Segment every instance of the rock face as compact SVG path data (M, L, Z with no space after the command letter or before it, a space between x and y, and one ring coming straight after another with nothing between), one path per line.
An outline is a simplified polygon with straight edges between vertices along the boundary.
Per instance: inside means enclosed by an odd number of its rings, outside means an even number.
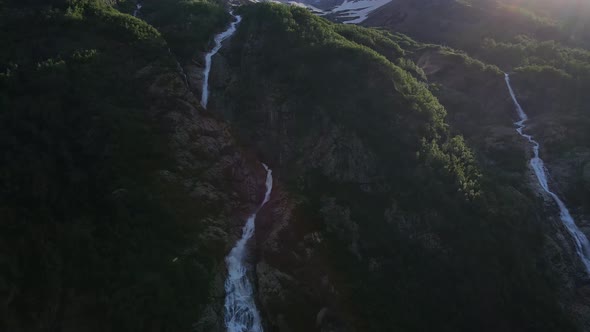
M150 87L150 96L154 101L149 113L162 124L162 129L170 136L170 146L174 153L176 161L176 169L161 173L170 180L181 181L194 197L201 199L209 203L228 198L229 195L235 195L239 199L232 207L239 207L241 203L256 204L261 198L260 187L264 186L260 179L264 173L259 166L256 159L240 150L230 133L227 125L212 114L208 113L199 106L198 101L194 95L185 84L180 73L168 73L158 77ZM233 190L221 190L218 186L230 186ZM192 178L195 174L199 175L198 179Z
M192 92L197 96L201 96L202 92L203 78L203 66L199 65L195 63L191 63L183 66L184 70L187 74L187 80Z
M256 275L258 282L258 296L261 311L266 319L268 329L272 331L347 331L351 328L344 322L348 319L342 316L343 312L341 296L343 295L332 281L334 271L330 271L327 262L328 257L322 233L312 222L295 216L296 203L280 186L275 188L272 200L268 203L268 207L260 214L256 238L259 261L256 267ZM334 312L327 317L326 311Z

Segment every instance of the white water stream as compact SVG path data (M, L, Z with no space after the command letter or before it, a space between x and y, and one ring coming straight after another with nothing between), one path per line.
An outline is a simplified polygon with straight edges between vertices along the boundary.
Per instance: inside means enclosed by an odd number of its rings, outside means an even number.
M142 4L141 3L137 3L136 6L135 10L134 10L133 15L135 18L139 14L142 7Z
M205 65L202 90L201 104L205 109L207 106L209 94L209 76L211 68L212 58L219 50L222 46L222 42L230 37L236 30L237 26L241 21L241 16L235 15L231 12L230 13L236 20L230 24L229 28L225 31L215 36L214 39L215 44L213 48L210 52L206 54L205 59Z
M248 269L245 260L247 257L247 243L253 235L255 230L255 222L257 214L264 205L269 201L273 183L272 172L264 163L263 165L267 172L266 183L266 193L263 201L254 213L248 218L243 230L242 236L225 259L227 264L228 274L225 284L226 297L225 300L225 311L224 320L228 332L263 332L260 315L255 304L252 284L249 280L247 275Z
M590 243L585 235L577 226L574 220L564 202L554 193L549 188L547 171L542 160L539 155L540 144L531 136L522 132L526 127L525 123L529 119L519 103L511 86L509 74L505 74L505 79L508 89L516 108L520 120L515 122L517 132L531 143L533 147L534 157L530 160L530 164L535 174L540 185L547 194L555 201L560 211L560 218L568 231L571 235L574 241L577 253L585 267L586 271L590 274Z

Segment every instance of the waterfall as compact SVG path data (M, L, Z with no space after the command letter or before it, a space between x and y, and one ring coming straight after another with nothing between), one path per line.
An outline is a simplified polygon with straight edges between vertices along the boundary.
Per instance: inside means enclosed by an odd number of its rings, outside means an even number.
M142 7L142 4L138 2L136 5L136 7L133 13L134 18L135 16L136 18L138 14L139 14Z
M532 145L534 155L530 162L530 164L542 189L552 198L557 205L560 211L560 218L573 239L577 253L585 267L586 272L590 274L590 243L585 235L577 226L565 204L555 193L550 190L547 171L542 160L539 155L540 145L532 136L523 132L526 127L525 122L529 119L519 103L511 86L509 74L505 74L505 79L509 92L514 103L520 120L515 122L517 133L529 141Z
M242 236L225 259L227 266L228 274L225 284L225 292L226 290L224 321L228 332L263 332L260 315L255 304L252 284L249 280L247 275L248 271L245 260L247 257L247 242L253 236L255 229L255 222L257 214L264 205L269 201L273 183L272 172L264 163L263 165L267 172L266 181L266 193L263 201L252 215L250 215L242 231Z
M211 68L212 58L219 50L223 41L229 38L236 30L237 25L241 22L241 16L235 15L231 12L230 13L236 20L230 24L229 28L225 31L215 36L214 39L215 44L213 48L210 52L206 54L205 59L205 65L202 90L201 105L206 109L208 101L209 93L209 76Z

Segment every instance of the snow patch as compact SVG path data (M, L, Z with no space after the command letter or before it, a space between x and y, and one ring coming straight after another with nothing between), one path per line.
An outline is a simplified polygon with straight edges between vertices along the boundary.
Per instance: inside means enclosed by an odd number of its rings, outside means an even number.
M361 23L367 19L370 13L391 2L393 0L344 0L341 4L336 6L329 10L323 10L306 2L290 0L282 0L281 3L285 3L290 5L308 9L314 14L321 16L330 16L337 21L347 24L357 24ZM262 0L260 1L275 2L280 2L276 0ZM317 0L311 0L317 5L321 1ZM260 0L249 0L257 3Z
M322 15L326 14L326 11L323 10L313 6L309 4L301 3L303 2L291 1L286 2L290 5L308 9L313 13L321 16Z
M392 0L356 0L348 1L350 0L345 0L342 4L335 7L326 14L334 14L336 18L346 24L356 24L361 23L367 19L369 14L379 8L391 2Z

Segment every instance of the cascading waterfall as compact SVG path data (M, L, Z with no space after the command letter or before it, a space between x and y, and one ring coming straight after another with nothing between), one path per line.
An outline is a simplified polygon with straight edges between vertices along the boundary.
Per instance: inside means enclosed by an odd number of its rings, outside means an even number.
M264 163L263 165L267 172L266 183L266 193L263 201L254 213L248 218L243 230L242 236L225 259L227 264L228 274L225 284L226 297L225 300L225 315L224 320L228 332L263 332L260 315L255 304L252 284L249 280L247 275L248 269L245 260L247 257L247 243L254 233L255 229L255 222L257 214L260 210L269 200L273 184L272 171Z
M136 7L133 13L134 18L135 16L136 18L138 14L139 14L142 7L142 4L138 2L136 5Z
M574 241L577 253L586 268L586 272L590 274L590 243L585 235L577 226L574 220L564 202L554 193L549 188L547 172L543 161L539 156L540 144L530 135L522 133L526 126L525 123L528 119L528 117L521 107L511 86L509 74L505 74L505 79L509 92L514 103L520 120L515 122L517 132L531 143L533 147L534 157L530 160L530 164L536 176L539 183L545 192L550 195L557 205L560 211L560 218L568 231L571 235Z
M208 101L209 93L209 76L211 68L212 58L219 50L223 41L230 37L236 30L237 25L241 22L241 16L232 14L234 13L232 12L229 13L234 17L235 21L231 23L229 28L225 31L219 34L214 37L215 45L211 51L205 55L205 66L204 73L202 90L201 105L206 109Z

